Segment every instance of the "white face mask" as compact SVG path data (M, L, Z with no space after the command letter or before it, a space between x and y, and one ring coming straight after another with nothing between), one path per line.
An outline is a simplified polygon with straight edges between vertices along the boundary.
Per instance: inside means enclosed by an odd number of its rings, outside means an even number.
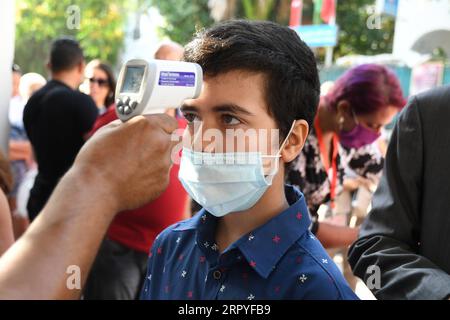
M221 217L229 213L246 210L254 206L272 183L273 178L277 174L280 155L295 125L295 120L289 132L276 155L263 155L259 152L212 153L197 152L183 147L179 173L179 178L185 189L192 198L210 213L217 217ZM263 158L268 158L276 165L267 173L264 172Z

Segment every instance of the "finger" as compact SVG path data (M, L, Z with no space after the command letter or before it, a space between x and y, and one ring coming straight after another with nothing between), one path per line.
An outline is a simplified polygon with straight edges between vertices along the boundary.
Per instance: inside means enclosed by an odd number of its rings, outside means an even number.
M152 123L155 123L163 129L166 133L170 134L174 132L178 127L178 123L175 118L165 114L153 114L149 115L145 115L142 117L144 117Z

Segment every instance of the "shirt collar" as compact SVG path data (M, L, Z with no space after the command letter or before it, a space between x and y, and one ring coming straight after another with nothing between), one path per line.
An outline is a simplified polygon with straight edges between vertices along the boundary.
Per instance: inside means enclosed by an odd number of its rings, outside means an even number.
M285 190L286 197L290 206L285 210L270 220L262 226L245 235L230 246L230 248L237 247L242 253L251 267L253 267L258 274L264 278L268 277L279 261L293 244L309 229L311 222L304 196L299 190L292 186L286 185ZM196 229L197 233L197 241L204 239L210 239L210 246L214 245L214 235L218 219L202 208L192 219L179 224L173 231L180 231ZM198 246L202 249L203 243L198 243Z
M61 85L68 88L68 89L73 90L69 85L59 80L53 79L52 79L48 82L55 84Z

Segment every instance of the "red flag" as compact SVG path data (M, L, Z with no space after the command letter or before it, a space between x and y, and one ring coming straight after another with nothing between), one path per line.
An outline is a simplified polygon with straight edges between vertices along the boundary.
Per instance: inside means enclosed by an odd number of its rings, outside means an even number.
M336 10L335 5L335 0L323 0L322 4L321 13L321 17L324 22L329 23L332 17L335 17Z
M298 26L301 25L302 11L302 9L303 5L302 0L292 0L291 4L290 15L290 21L289 26L292 27Z

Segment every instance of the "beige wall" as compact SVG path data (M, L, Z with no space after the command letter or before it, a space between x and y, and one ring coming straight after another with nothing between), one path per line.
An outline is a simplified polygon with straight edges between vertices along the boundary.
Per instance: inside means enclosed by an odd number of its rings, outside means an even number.
M11 94L11 88L12 84L11 77L11 68L13 60L14 50L14 42L15 24L14 20L15 14L15 0L2 0L0 14L0 31L2 29L0 57L0 148L5 154L7 150L7 144L9 132L8 111Z

